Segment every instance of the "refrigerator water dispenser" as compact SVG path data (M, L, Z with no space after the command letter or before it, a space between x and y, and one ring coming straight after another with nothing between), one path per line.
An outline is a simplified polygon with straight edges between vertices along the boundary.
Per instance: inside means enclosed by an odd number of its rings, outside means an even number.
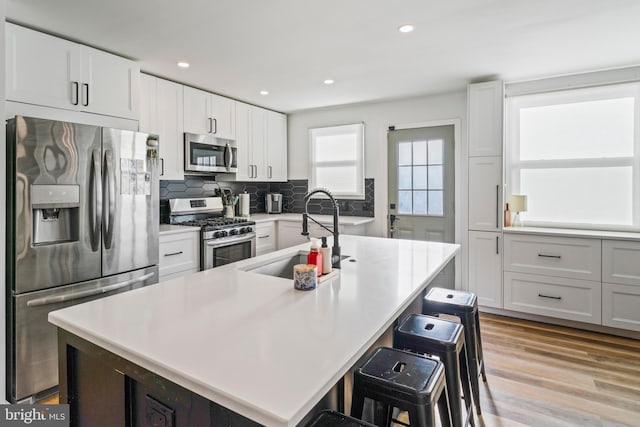
M75 185L31 185L31 203L33 223L33 245L41 245L77 241L79 237L79 223L78 219L79 203L79 186Z

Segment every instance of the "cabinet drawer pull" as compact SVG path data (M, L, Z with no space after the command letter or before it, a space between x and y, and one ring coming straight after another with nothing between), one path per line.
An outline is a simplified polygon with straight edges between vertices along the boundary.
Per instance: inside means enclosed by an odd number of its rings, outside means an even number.
M538 296L542 298L545 298L557 300L561 300L563 298L559 296L554 296L546 295L539 293Z
M263 236L258 236L258 239L263 239L268 238L271 236L269 235L265 235Z
M165 257L178 255L183 254L183 251L179 251L177 252L176 252L164 254Z
M74 105L78 105L79 103L79 84L77 81L73 81L72 84L72 102L70 102Z
M541 254L539 252L538 257L548 258L561 259L561 255L557 255Z

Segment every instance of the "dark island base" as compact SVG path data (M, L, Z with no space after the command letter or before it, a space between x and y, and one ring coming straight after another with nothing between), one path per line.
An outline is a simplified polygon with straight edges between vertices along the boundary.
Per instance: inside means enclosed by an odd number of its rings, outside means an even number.
M249 427L260 426L255 422L246 418L108 351L61 329L58 328L60 396L60 403L70 403L71 426L113 427L122 426L132 427L161 426L171 427L180 426L228 426Z

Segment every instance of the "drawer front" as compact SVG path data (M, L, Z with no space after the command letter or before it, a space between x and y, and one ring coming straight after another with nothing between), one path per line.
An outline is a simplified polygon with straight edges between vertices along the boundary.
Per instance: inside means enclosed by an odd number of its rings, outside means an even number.
M625 241L602 240L602 278L603 282L640 286L640 242Z
M199 232L193 233L183 233L160 236L159 245L159 272L160 276L167 276L177 272L181 272L195 269L199 271Z
M504 272L504 308L516 311L597 324L601 324L601 286L600 282L571 279L516 273Z
M260 223L256 224L256 254L259 255L273 251L276 249L276 232L274 222L268 222L266 223Z
M602 283L602 325L632 330L636 331L640 331L640 287L636 286L607 283Z
M528 273L596 281L601 281L601 244L599 239L570 238L542 236L507 234L504 238L504 271Z

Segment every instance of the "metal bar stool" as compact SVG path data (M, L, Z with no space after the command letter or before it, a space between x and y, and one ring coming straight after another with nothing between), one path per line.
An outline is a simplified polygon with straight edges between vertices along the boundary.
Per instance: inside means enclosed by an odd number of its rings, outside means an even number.
M435 287L429 290L423 301L423 314L432 315L444 314L456 316L459 318L464 328L465 340L467 344L467 351L469 370L469 376L477 414L481 414L478 377L481 373L484 382L486 382L486 378L483 355L477 300L476 295L471 292L447 289Z
M384 347L375 350L371 356L354 372L354 384L352 401L351 416L358 418L362 418L365 397L370 398L385 408L382 415L374 424L388 426L391 419L391 413L394 407L409 413L410 426L425 427L431 427L435 425L435 404L437 403L442 426L451 426L451 419L446 390L443 364L435 359L405 351ZM398 420L392 421L406 425Z
M374 425L332 410L323 410L316 415L305 427L375 427Z
M448 394L453 427L462 427L468 425L474 426L467 357L463 328L461 324L431 316L412 314L404 319L399 325L394 328L394 348L406 350L422 354L437 356L444 365L447 390ZM462 410L462 401L460 391L460 385L462 385L466 412L466 417Z

